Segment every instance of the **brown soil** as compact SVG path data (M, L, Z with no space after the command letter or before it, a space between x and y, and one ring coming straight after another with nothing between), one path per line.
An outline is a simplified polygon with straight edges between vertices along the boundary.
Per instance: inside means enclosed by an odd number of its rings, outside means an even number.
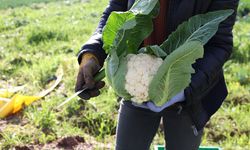
M93 150L94 148L94 144L86 143L84 138L79 136L71 136L67 137L61 138L53 142L45 144L46 145L33 145L17 146L13 149L18 150Z
M61 148L71 149L76 146L80 143L84 143L85 142L84 138L79 136L74 136L76 137L66 137L58 141L58 142L57 146Z
M27 146L17 146L16 145L15 150L31 150L31 148Z

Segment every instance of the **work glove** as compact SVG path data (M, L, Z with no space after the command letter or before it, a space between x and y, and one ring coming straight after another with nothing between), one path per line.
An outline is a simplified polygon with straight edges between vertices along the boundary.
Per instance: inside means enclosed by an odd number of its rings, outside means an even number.
M91 97L95 97L99 95L100 93L100 91L99 90L104 87L105 83L102 81L95 81L94 79L94 75L100 70L101 66L100 66L97 58L91 53L86 53L84 54L83 54L81 62L79 68L79 73L78 71L77 79L75 87L75 92L81 90L86 87L88 89L77 95L81 98L87 100L91 98Z

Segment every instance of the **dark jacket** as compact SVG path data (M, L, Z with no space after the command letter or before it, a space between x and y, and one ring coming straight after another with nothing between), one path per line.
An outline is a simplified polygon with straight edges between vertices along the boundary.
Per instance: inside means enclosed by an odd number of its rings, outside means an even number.
M168 35L177 28L178 25L184 21L197 14L205 13L211 11L225 9L234 9L235 13L228 18L228 19L221 23L217 32L213 38L204 46L205 50L204 57L197 60L193 66L196 71L192 76L190 85L184 90L185 96L186 97L185 106L189 112L197 129L199 130L204 127L209 118L217 111L228 94L225 82L222 68L224 63L228 60L232 52L233 44L233 40L232 31L236 16L236 12L239 0L169 0L169 7L167 19L168 24L167 29ZM93 52L98 58L102 65L106 56L106 55L102 47L103 45L101 37L103 27L104 27L108 17L112 11L125 11L129 9L135 1L133 0L110 0L109 4L105 11L104 11L98 26L95 32L89 40L83 46L78 56L79 61L84 52Z

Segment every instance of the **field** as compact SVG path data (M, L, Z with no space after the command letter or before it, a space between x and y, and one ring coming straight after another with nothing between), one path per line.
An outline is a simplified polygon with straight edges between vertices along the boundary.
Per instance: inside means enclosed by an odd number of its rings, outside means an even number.
M27 95L34 95L47 88L53 83L57 76L58 67L63 69L63 79L59 85L47 96L27 107L17 114L0 120L0 149L24 148L31 149L52 149L69 147L75 145L75 148L84 149L112 149L114 144L116 124L119 105L116 96L110 87L106 86L102 91L102 95L89 101L84 101L75 99L59 111L55 111L55 107L61 103L68 97L74 93L74 87L78 66L76 59L76 55L81 46L90 37L97 25L101 14L109 0L77 0L65 1L55 0L51 1L43 0L19 0L17 3L12 0L0 0L0 88L9 88L16 86L25 85L25 87L20 93ZM229 95L221 108L212 118L206 126L202 142L202 145L208 145L219 146L227 150L245 150L250 149L250 121L249 117L250 111L250 40L250 4L247 0L243 0L239 7L237 21L234 30L234 51L232 57L224 66L225 76L229 92ZM160 128L155 138L153 143L164 143L163 137L163 133Z

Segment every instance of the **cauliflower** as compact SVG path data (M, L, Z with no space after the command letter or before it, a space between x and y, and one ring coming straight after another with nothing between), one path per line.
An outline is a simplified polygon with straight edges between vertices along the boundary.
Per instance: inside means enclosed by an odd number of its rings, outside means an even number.
M162 44L156 45L148 45L145 47L141 47L144 40L146 38L150 35L153 30L153 24L150 23L157 15L160 5L158 1L154 0L148 1L147 5L144 5L145 1L143 0L139 0L130 10L123 12L112 12L102 32L103 48L108 55L105 61L105 73L108 83L113 89L116 94L126 100L131 100L139 104L147 101L151 101L157 106L161 106L185 89L191 82L191 75L195 73L195 69L191 66L196 62L196 60L203 57L204 53L204 46L214 35L217 31L219 24L232 14L234 10L220 10L203 14L197 15L184 22L173 32L168 37Z
M136 55L135 54L131 54L127 55L127 72L125 78L125 88L128 93L132 96L131 100L137 103L141 103L149 100L149 95L148 93L149 89L149 85L153 77L157 72L158 68L160 67L163 62L163 60L162 59L152 55L141 53Z

